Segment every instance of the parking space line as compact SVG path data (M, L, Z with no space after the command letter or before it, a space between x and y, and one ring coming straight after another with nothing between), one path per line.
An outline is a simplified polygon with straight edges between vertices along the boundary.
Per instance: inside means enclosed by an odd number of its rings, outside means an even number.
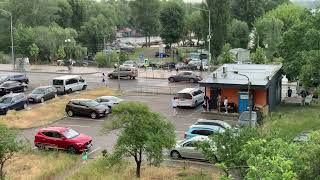
M97 147L97 148L88 153L88 155L89 155L99 150L100 148L101 147Z

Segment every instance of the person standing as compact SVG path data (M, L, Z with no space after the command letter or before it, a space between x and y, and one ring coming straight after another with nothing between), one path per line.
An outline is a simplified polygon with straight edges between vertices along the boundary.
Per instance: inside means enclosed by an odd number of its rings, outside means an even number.
M228 98L226 97L225 96L224 101L225 112L227 115L228 111Z
M287 96L290 97L292 96L292 89L289 87L288 86Z
M173 116L176 116L177 114L177 110L178 102L176 97L174 97L171 102L173 110Z
M217 108L218 112L220 112L221 100L221 96L222 95L218 94L217 101Z
M105 85L103 86L107 86L105 78L105 73L102 73L102 83Z

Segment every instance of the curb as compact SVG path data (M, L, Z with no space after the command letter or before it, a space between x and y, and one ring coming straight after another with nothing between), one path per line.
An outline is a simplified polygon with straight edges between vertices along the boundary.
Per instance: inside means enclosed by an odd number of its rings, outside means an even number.
M53 74L57 74L64 75L62 74L69 75L88 75L100 73L98 71L94 72L86 73L71 73L55 72L47 72L31 71L27 71L24 73L40 73L38 74L42 73ZM23 72L15 70L1 70L0 68L0 72L12 72L23 73Z

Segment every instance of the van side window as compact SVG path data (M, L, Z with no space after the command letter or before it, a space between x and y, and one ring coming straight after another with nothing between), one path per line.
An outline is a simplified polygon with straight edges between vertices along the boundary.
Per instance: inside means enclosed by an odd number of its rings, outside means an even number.
M70 79L66 81L66 85L77 83L78 83L78 80L76 79Z

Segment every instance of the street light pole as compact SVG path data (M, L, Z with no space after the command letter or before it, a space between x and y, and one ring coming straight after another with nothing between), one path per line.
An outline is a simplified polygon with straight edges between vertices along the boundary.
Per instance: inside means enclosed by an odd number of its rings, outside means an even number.
M248 99L249 111L249 123L251 127L253 126L252 119L252 106L250 92L250 87L251 83L249 78L248 76L244 74L238 73L238 71L234 71L234 74L236 74L246 77L248 81L248 93L247 91L248 95Z
M9 14L10 18L10 29L11 33L10 31L11 37L11 53L13 65L13 71L15 68L15 62L14 53L14 49L13 34L13 26L12 13L2 9L0 9L2 12Z

